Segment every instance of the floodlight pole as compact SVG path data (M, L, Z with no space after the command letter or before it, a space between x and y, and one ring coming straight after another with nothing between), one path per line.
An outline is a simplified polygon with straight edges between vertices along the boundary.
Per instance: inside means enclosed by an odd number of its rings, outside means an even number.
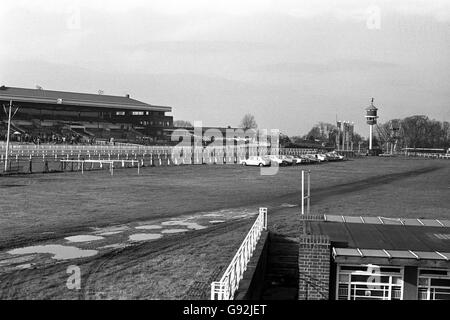
M8 115L8 120L7 137L6 148L5 157L5 161L4 172L8 171L7 170L8 164L9 144L10 140L10 134L11 118L12 100L10 100L9 110Z

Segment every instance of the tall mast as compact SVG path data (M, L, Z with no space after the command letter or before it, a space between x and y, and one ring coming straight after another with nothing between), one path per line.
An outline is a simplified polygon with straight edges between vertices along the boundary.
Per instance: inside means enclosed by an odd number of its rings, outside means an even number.
M7 138L5 155L5 163L4 172L6 172L8 167L8 163L9 147L10 136L11 118L12 100L10 100L9 110L8 115L8 119Z

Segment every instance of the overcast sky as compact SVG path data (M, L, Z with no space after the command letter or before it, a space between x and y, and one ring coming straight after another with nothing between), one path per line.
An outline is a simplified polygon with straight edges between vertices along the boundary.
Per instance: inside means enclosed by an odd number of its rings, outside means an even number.
M105 94L122 95L128 93L134 98L151 104L172 106L175 119L203 121L204 126L237 126L245 112L254 114L260 128L277 128L289 135L305 134L315 123L322 121L334 123L337 118L355 122L356 130L366 136L368 130L364 123L364 110L373 96L382 121L417 114L425 114L438 120L450 120L450 0L367 1L233 0L130 0L122 1L0 0L0 84L31 88L39 85L46 89L96 93L102 89Z

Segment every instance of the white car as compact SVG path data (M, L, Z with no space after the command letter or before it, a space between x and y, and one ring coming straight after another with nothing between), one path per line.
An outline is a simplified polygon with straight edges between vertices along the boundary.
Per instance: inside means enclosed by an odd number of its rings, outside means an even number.
M281 154L280 159L286 162L288 166L289 165L293 165L294 164L294 160L293 156L287 155L282 155Z
M345 157L344 156L339 154L335 152L330 153L338 160L344 160Z
M241 160L241 162L240 163L245 166L261 166L259 167L265 166L269 166L270 164L270 160L266 158L258 156L251 156L247 159Z
M328 160L326 156L327 155L321 154L316 154L315 156L318 160L322 161L326 161Z
M300 156L294 156L292 157L294 165L309 163L309 160L305 158L303 158Z
M319 163L321 162L318 158L317 159L315 155L311 154L306 154L301 157L304 157L309 160L309 163Z
M271 161L269 162L273 162L275 163L279 166L286 165L288 165L288 162L285 160L284 160L280 157L276 155L268 155L267 158Z

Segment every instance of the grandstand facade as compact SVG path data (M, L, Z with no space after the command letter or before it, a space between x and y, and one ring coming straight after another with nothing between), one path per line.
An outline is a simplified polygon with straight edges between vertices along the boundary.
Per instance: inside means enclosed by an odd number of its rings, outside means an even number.
M11 122L11 132L14 140L24 142L59 142L63 143L94 142L126 142L148 144L169 142L168 132L173 126L173 117L165 114L172 111L172 107L151 105L131 98L128 96L118 96L33 89L0 86L0 103L5 112L12 100L14 115ZM5 137L8 118L6 113L2 111L0 118L0 140Z

